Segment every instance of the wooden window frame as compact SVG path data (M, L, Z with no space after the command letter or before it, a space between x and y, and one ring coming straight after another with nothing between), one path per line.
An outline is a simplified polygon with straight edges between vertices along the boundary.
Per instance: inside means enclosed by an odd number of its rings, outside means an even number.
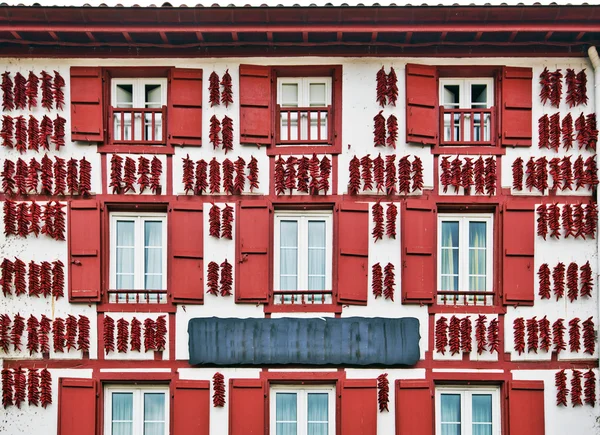
M273 66L271 69L271 76L272 80L271 87L272 123L271 126L272 136L271 143L267 150L267 155L271 156L280 155L309 155L314 153L321 154L340 154L342 150L341 142L342 120L342 65L312 65L310 66ZM279 120L277 117L277 113L279 78L306 78L313 77L317 78L330 77L332 82L331 85L331 123L329 131L331 132L331 145L295 145L285 146L277 145Z
M469 412L472 408L472 401L467 400L475 394L492 394L492 435L500 435L502 426L502 413L500 397L501 389L499 386L472 386L450 385L438 386L435 389L435 421L436 433L441 433L441 395L444 393L459 394L461 397L461 435L472 435L472 414Z

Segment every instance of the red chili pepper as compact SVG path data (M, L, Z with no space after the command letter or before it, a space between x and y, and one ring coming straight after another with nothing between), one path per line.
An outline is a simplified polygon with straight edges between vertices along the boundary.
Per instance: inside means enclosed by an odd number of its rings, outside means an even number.
M2 180L2 189L5 194L10 196L14 195L15 185L16 185L15 180L15 164L10 159L4 160L3 170L1 174Z
M253 190L259 188L259 180L258 176L259 174L258 165L258 161L253 155L248 165L248 171L249 169L248 179L250 186L250 191L253 192ZM298 189L300 186L300 168L302 164L303 160L308 160L303 157L300 161L298 170L299 178L299 184Z
M4 234L7 236L13 235L17 235L17 209L16 204L13 200L5 199L3 206L4 228Z
M57 115L55 119L53 124L54 128L52 139L55 145L55 151L59 151L61 147L65 147L65 131L66 119L61 117L62 116Z
M578 318L574 318L569 321L569 346L570 352L579 352L581 347L580 340L581 336L580 327L580 323L579 325L580 319Z
M213 375L213 407L224 407L225 403L225 393L224 376L218 372Z
M320 179L321 175L320 165L320 161L314 152L313 155L309 161L309 171L310 177L309 190L311 194L316 195L318 194L321 188L322 184Z
M220 296L232 296L233 276L233 266L225 259L223 263L222 262L220 266L221 270L220 285Z
M3 353L8 354L11 342L10 333L10 328L12 320L7 314L0 314L0 348L5 352Z
M52 119L45 115L44 115L41 121L40 126L40 134L39 138L40 145L43 149L48 150L50 149L49 139L51 139L54 133L54 128Z
M485 178L485 164L483 158L479 157L475 162L474 167L474 177L475 193L482 195L484 194L486 176Z
M51 286L52 278L52 267L49 262L43 261L40 267L40 291L43 296L47 297L51 296L52 292Z
M45 408L52 403L52 380L50 372L45 368L41 370L40 377L41 378L40 383L40 402L42 407Z
M388 203L386 211L386 235L391 238L396 239L396 222L398 213L397 206L393 203Z
M41 83L42 95L41 104L44 109L45 107L48 111L52 110L53 102L52 80L52 76L45 71L41 71L41 75L42 85Z
M566 281L567 289L567 295L571 303L578 298L579 284L578 279L578 275L579 269L577 263L571 262L567 269L567 277Z
M538 323L535 316L532 318L527 320L527 352L533 352L537 353L538 347L538 342L539 332Z
M221 124L218 118L214 114L210 119L209 141L213 145L213 149L217 149L221 144L221 139L220 135L221 129Z
M542 205L538 206L536 210L538 215L537 222L537 235L542 237L545 241L548 233L548 217L546 205L542 204Z
M585 116L582 112L579 117L575 121L575 128L577 132L576 135L576 139L578 143L579 149L586 148L587 150L588 145L588 141L589 133L587 129L587 125Z
M52 323L53 347L55 353L62 352L64 351L65 339L65 326L64 319L57 317Z
M373 162L370 157L370 153L360 159L360 165L361 175L363 183L362 191L369 191L373 189L373 178L372 174L373 166ZM360 179L359 181L358 186L360 183Z
M472 350L472 323L470 319L470 316L466 316L461 319L460 328L460 336L461 348L462 352L466 353L470 353Z
M22 154L26 152L27 148L27 123L23 115L21 115L15 118L15 149Z
M212 261L208 264L207 271L207 289L208 287L207 293L211 294L218 297L219 285L219 266L217 262Z
M539 118L538 123L538 147L541 149L545 148L548 149L550 145L549 136L550 133L549 128L550 123L548 115L544 114L543 116Z
M128 351L129 335L129 322L123 318L118 319L116 324L117 326L117 344L116 348L119 353L125 353Z
M387 411L389 412L388 404L389 402L389 384L388 375L389 374L385 373L378 376L377 380L378 392L378 398L379 410L380 412Z
M8 115L3 115L2 123L2 127L0 131L0 137L2 140L2 146L9 148L13 148L14 121L12 117Z
M21 351L21 340L23 333L25 329L25 319L18 313L14 316L12 329L11 334L11 339L13 346L14 351Z
M547 352L550 351L551 345L551 337L550 322L548 321L546 316L539 320L538 325L539 329L540 349Z
M211 194L218 193L220 192L221 175L220 174L220 163L213 157L209 165L209 185Z
M586 118L586 122L587 144L586 149L595 152L597 144L598 137L598 133L596 117L596 113L589 113Z
M569 112L563 119L561 125L561 129L562 141L565 152L569 150L573 147L574 136L573 135L573 121L572 117Z
M375 186L377 191L377 193L385 191L385 164L383 159L380 153L373 161L373 178L375 182Z
M15 294L16 296L23 295L27 294L26 279L26 265L23 261L18 258L16 258L13 264L14 272L14 280Z
M568 390L566 385L567 377L564 369L555 374L555 385L557 389L557 406L567 406L567 398Z
M572 406L576 406L583 405L581 396L582 394L582 384L581 386L582 375L581 371L572 368L571 389L571 402Z
M32 369L28 369L27 384L27 398L29 406L39 406L40 396L40 376L37 369Z
M21 237L26 237L29 233L30 221L29 208L27 202L22 202L17 204L17 234Z
M223 88L221 95L221 101L225 107L229 107L229 105L233 103L232 79L227 69L221 80L221 84Z
M70 195L74 195L79 192L78 171L78 162L75 158L70 158L67 163L66 176L66 183L68 191Z
M558 69L550 74L551 83L550 98L551 105L552 105L558 108L559 107L562 94L562 78L563 76L560 69Z
M123 158L116 154L111 157L111 165L110 182L109 187L112 187L112 193L116 194L120 193L121 189L121 185L123 181L122 178L122 174Z
M221 211L219 207L215 204L213 204L210 209L209 214L209 235L216 238L220 238L221 218Z
M30 110L35 107L37 107L37 100L39 84L39 80L36 74L32 71L30 71L28 77L26 88L26 92L28 103L28 109ZM62 85L64 87L64 79ZM62 100L64 103L64 96ZM58 105L58 99L57 101L57 107Z
M553 238L559 239L561 235L560 228L560 209L558 204L554 203L547 206L547 212L548 226L550 230L550 237L555 237Z
M65 160L59 157L55 156L55 161L53 165L54 175L54 195L64 195L67 185L66 181L67 173L66 168L66 164Z
M39 322L34 315L30 315L27 321L27 349L29 352L30 356L39 351L39 345L38 334Z
M383 286L384 284L383 294L385 298L394 301L395 278L394 267L393 263L388 263L384 268L384 281Z
M64 296L64 284L65 280L64 269L64 264L59 260L55 260L52 264L52 295L57 299Z
M146 318L144 322L144 343L145 353L149 350L156 350L156 322L150 318Z
M332 167L330 159L326 156L323 156L320 161L319 168L320 174L319 190L323 192L326 196L329 192L330 183L329 182Z
M452 316L450 320L449 329L449 343L451 355L456 355L454 354L460 353L461 347L460 339L461 325L461 319L455 316Z
M39 151L39 134L40 136L39 128L39 124L37 119L33 115L29 115L28 127L27 131L28 137L28 149L33 150L37 152Z
M205 160L201 159L196 162L195 175L194 193L197 195L201 195L208 190L208 182L207 173L208 165Z
M443 192L446 193L449 187L452 183L452 175L451 164L449 160L449 156L443 156L440 165L441 172L440 173L440 182L443 188Z
M480 314L475 322L475 336L477 344L477 352L480 356L484 352L485 352L487 344L486 335L486 316Z
M14 404L13 400L13 396L14 380L13 373L11 369L3 368L1 372L2 382L2 404L5 409L10 406Z
M234 186L234 191L238 194L242 194L245 189L246 173L245 175L246 162L242 157L238 157L234 164L235 171Z
M396 155L395 154L391 155L387 155L385 159L385 175L386 195L395 195L397 192L397 187L396 166L395 161Z
M24 370L20 366L13 370L14 380L14 403L20 410L21 403L25 402L26 398L26 378Z
M10 72L6 72L2 73L2 82L0 86L2 90L2 111L12 111L14 108L14 101L13 84L12 80L10 76Z
M150 180L149 176L150 170L150 162L147 158L143 156L139 156L138 160L137 173L138 177L137 182L140 188L140 194L144 192L146 188L150 187Z
M553 292L556 297L557 301L564 296L565 284L564 280L565 278L565 265L560 261L553 269L552 277L554 285L553 288Z
M221 238L232 240L232 234L233 230L232 226L234 219L234 209L228 204L226 204L222 212L221 221Z
M423 180L423 166L422 162L420 158L414 155L414 159L412 164L413 178L413 184L412 191L419 191L423 190L424 183Z
M548 100L550 100L552 85L551 74L547 68L545 67L543 71L540 75L540 80L539 82L541 86L540 94L540 98L542 105L545 105Z
M541 299L550 299L551 295L550 288L550 270L548 264L544 262L540 267L538 271L539 283L539 289L538 293Z
M309 193L309 186L310 182L309 171L309 159L303 155L302 157L298 159L297 178L297 184L296 188L298 192Z
M77 349L83 352L89 352L90 344L90 322L88 316L79 315L79 318L77 322L78 333L77 344ZM132 323L132 331L133 329L133 321Z
M349 174L348 193L351 195L355 195L359 193L361 185L360 172L360 162L358 158L354 154L354 157L350 160L349 167Z
M583 341L584 353L588 353L591 355L593 355L595 351L595 326L591 316L587 320L583 321L582 325L583 335Z
M388 103L393 106L396 106L396 103L398 96L397 76L393 67L391 67L390 72L387 76L387 95Z
M211 107L215 106L220 104L220 94L219 77L214 70L209 77L209 102Z
M548 187L548 178L547 161L546 157L539 157L535 162L535 168L536 178L535 187L543 194Z
M151 167L150 171L151 175L150 182L150 188L153 194L159 194L161 189L161 180L160 180L162 173L162 161L157 157L155 155L151 161Z
M53 94L54 100L56 104L56 108L59 110L64 110L64 94L63 89L65 85L65 82L61 75L54 69L54 80L52 88L53 88ZM36 92L37 95L37 89Z
M183 172L182 181L184 186L184 190L186 194L187 194L194 189L194 163L189 157L188 153L184 159L183 157Z
M225 115L222 121L222 146L225 153L233 150L233 120Z
M16 72L14 79L14 99L15 107L17 110L21 109L25 109L27 105L26 92L26 85L27 81L23 75L19 72Z
M131 192L135 193L136 173L137 169L135 160L128 156L127 156L125 160L124 167L124 175L123 177L124 189L123 193Z
M114 342L115 338L114 334L115 324L114 320L110 316L104 315L103 328L104 348L106 355L110 352L114 352L115 348Z
M566 96L566 102L570 108L576 105L579 98L577 94L578 94L578 88L576 82L576 74L574 70L570 68L567 68L566 71L565 79L567 87Z
M387 146L391 147L396 150L396 146L398 135L398 122L396 117L393 114L388 117L387 122L387 138L386 142Z
M384 234L384 222L383 207L379 201L372 206L372 215L374 226L372 233L373 239L374 237L375 242L382 239Z
M135 317L131 320L131 324L130 345L131 351L135 351L139 352L141 348L141 322Z
M52 237L56 240L61 241L65 241L66 221L66 215L64 210L65 206L63 203L56 201L54 202L53 211L54 221L53 223L54 227L54 231Z
M550 169L549 173L552 179L552 183L551 190L555 191L559 189L563 186L563 183L561 167L561 159L558 157L553 157L549 162Z
M584 385L584 403L590 405L594 408L596 401L596 377L594 371L590 368L584 375L585 380Z
M90 194L91 188L91 165L89 161L88 162L84 156L80 161L80 168L79 191L80 196L86 196Z
M77 318L70 314L66 317L65 325L66 327L65 342L68 353L72 349L76 349L77 331L78 327L77 326Z
M386 121L383 115L381 110L373 119L374 125L373 136L374 134L374 146L376 147L380 146L384 147L386 144Z
M51 322L49 318L42 314L40 321L40 325L38 339L40 346L40 352L43 354L47 354L50 352L49 335L51 331Z
M274 187L276 195L280 195L285 193L286 186L285 185L285 160L280 156L275 160L274 177Z
M531 192L533 188L537 186L537 178L535 161L532 156L528 161L526 165L526 188Z
M586 263L580 267L580 271L581 275L580 276L581 288L580 293L582 297L590 297L593 289L593 279L591 267L589 261L586 261Z
M549 147L557 152L558 152L561 142L561 129L560 116L560 112L557 112L549 117Z
M512 167L513 181L512 185L514 190L519 191L523 191L523 174L524 176L523 167L523 160L520 156L513 161Z
M224 192L230 195L234 193L234 186L233 182L234 176L234 166L230 159L225 158L222 163L223 173L222 177L223 183L223 188Z
M520 356L525 350L525 323L523 318L520 317L515 319L513 323L514 337L514 348Z
M372 266L372 291L375 298L381 297L383 294L383 275L382 268L380 264L381 263L377 263Z
M586 236L590 236L591 239L595 239L596 232L598 224L598 210L596 202L591 202L586 205L585 211L585 219L583 229L583 231Z
M436 321L435 332L435 345L437 353L445 354L446 348L448 344L448 328L447 317L442 316Z
M582 204L574 204L573 207L573 230L575 238L581 237L585 240L585 229L584 210Z
M285 162L284 177L284 182L286 190L289 190L290 196L296 188L297 180L296 181L297 176L296 169L297 158L293 156L289 156Z
M461 158L457 157L452 160L451 164L450 177L450 183L454 188L456 193L458 192L461 186L462 182L462 163Z
M384 107L387 101L388 91L388 77L385 72L384 65L377 73L376 78L376 100L378 104L382 107Z

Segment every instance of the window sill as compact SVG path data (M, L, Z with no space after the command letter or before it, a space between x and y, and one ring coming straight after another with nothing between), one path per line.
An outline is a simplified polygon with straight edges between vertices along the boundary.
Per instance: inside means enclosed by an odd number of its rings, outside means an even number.
M174 150L172 146L166 145L149 145L127 144L120 144L116 145L111 143L104 145L98 145L98 153L115 153L117 154L122 153L145 154L170 155L174 155Z
M474 314L472 313L481 314L506 314L507 310L505 306L499 305L446 305L434 304L429 306L428 314Z
M432 147L431 151L433 155L494 155L498 156L506 154L506 150L504 147L492 146L467 146L469 145L461 146L455 146L437 145Z
M336 155L341 153L341 147L334 145L310 145L272 145L267 148L267 156L279 156L300 155L309 156L313 154L325 154Z
M150 313L176 313L178 307L173 303L169 302L160 304L156 303L118 303L100 302L97 307L97 313L112 312L127 312Z
M342 313L342 306L337 304L269 304L264 306L264 311L266 314L275 313Z

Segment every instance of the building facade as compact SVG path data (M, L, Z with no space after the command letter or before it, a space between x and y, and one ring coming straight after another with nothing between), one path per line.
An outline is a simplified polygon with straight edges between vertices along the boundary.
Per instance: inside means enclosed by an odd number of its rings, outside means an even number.
M2 402L0 432L8 434L110 435L223 434L419 434L494 435L600 433L598 372L597 111L600 103L599 6L515 6L171 7L53 7L1 5L0 18L2 120L0 158L2 185L0 336Z

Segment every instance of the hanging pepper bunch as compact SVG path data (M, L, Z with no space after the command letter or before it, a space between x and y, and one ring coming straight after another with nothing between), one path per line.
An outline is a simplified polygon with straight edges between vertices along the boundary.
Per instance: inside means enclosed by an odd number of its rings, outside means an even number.
M584 163L585 169L584 171L586 184L588 184L589 189L593 189L594 187L598 185L597 166L595 158L596 158L596 155L592 155L586 159Z
M458 192L461 186L462 178L461 167L462 169L462 162L458 156L452 160L451 164L450 175L450 183L454 188L456 193Z
M106 355L110 352L114 352L115 348L114 342L115 338L114 332L115 328L115 324L114 320L109 316L105 315L103 323L103 334L104 348Z
M209 98L210 106L212 107L220 104L220 94L219 77L214 70L209 77Z
M156 346L156 350L160 351L164 351L166 349L167 337L167 323L165 314L157 317L156 322L156 337L155 342Z
M246 162L242 157L238 157L238 158L234 163L235 174L234 183L234 189L235 193L240 194L245 190L245 183L246 177L245 172Z
M382 107L384 107L387 101L388 87L388 82L387 75L383 66L377 73L376 78L376 99L378 104Z
M23 261L18 258L16 258L13 264L14 274L14 281L15 295L17 296L22 295L27 293L26 284L26 265Z
M541 86L540 95L540 99L543 106L546 102L550 100L552 91L552 77L550 71L545 67L540 76L540 80L539 82Z
M11 369L3 368L1 372L2 382L2 404L5 409L8 407L13 405L13 396L14 380L13 373Z
M487 195L491 196L495 194L497 177L496 170L496 161L494 157L489 157L485 159L485 190Z
M596 117L596 113L591 113L587 115L586 120L587 140L587 144L586 149L593 151L597 150L596 149L598 137L598 131Z
M214 157L209 164L209 186L211 194L219 193L220 191L221 178L220 171L220 164Z
M538 347L538 343L539 331L537 319L535 315L533 318L527 320L527 352L533 352L537 353Z
M553 157L549 162L550 169L549 173L552 179L552 185L551 190L557 191L563 184L562 176L562 172L560 167L561 159L557 157Z
M584 375L584 403L590 405L594 408L596 401L596 377L594 371L590 368Z
M584 238L589 235L591 239L595 239L595 236L598 224L598 210L596 202L590 202L585 209L585 220L583 232L584 232Z
M6 298L6 296L12 294L12 286L14 271L14 264L10 259L4 258L0 266L1 270L1 274L2 288L3 294Z
M29 266L28 287L30 296L35 296L39 297L40 291L40 266L33 261L30 261Z
M45 408L52 403L52 380L50 372L45 368L41 370L40 377L40 403L43 408Z
M587 148L588 144L588 133L586 120L585 116L582 112L579 117L575 120L576 137L579 147L578 149Z
M559 107L562 94L562 79L563 75L560 69L558 69L550 74L551 85L550 96L550 102L552 106Z
M134 316L131 321L131 326L130 345L131 351L140 351L141 347L141 322Z
M128 349L129 335L129 322L123 318L119 318L116 323L117 329L117 336L116 338L117 342L116 349L117 347L117 352L122 353L126 353Z
M79 318L77 322L78 335L77 340L77 350L84 352L89 352L90 344L89 339L90 341L90 322L88 316L79 315Z
M55 119L53 124L54 128L52 139L55 145L55 151L59 151L61 147L65 146L65 128L66 122L65 118L61 117L62 116L57 115L56 119Z
M589 318L582 322L583 340L584 353L588 353L593 356L595 349L595 334L594 323L591 316Z
M33 107L37 107L37 98L38 94L39 80L36 74L32 71L30 71L28 77L26 88L26 94L28 102L28 108L30 111ZM61 85L64 86L64 79ZM64 103L64 95L62 99ZM58 105L58 98L57 100L57 107ZM62 94L62 88L61 91Z
M49 139L53 136L54 130L53 123L52 119L45 115L44 115L40 124L40 144L43 149L48 150L50 149Z
M146 188L148 188L150 184L150 180L149 176L150 170L150 162L145 156L141 156L138 158L137 173L137 182L140 187L140 194L144 192ZM125 169L127 171L127 163Z
M120 193L123 180L122 177L122 172L123 158L117 154L113 154L111 158L111 162L110 183L108 186L112 188L112 193L116 194ZM42 168L43 166L43 160L42 162ZM43 168L42 173L43 175Z
M440 182L443 187L443 192L446 193L448 188L452 183L452 177L451 164L449 160L449 156L443 156L440 165L441 172L440 177Z
M393 106L396 106L398 95L397 76L393 67L390 67L390 71L387 77L387 95L388 103Z
M53 103L52 76L45 71L41 71L41 78L42 82L41 86L42 94L41 104L43 108L47 109L49 111L52 109Z
M184 190L186 194L193 190L194 186L194 165L193 161L189 157L189 153L183 160L183 172L182 181L184 186Z
M577 95L578 92L576 74L574 70L570 68L567 68L565 76L565 81L567 86L566 95L566 102L570 108L571 108L577 104L576 102L578 98Z
M445 354L446 348L448 344L448 326L447 317L442 316L437 319L435 329L435 345L437 353Z
M385 161L385 175L386 195L395 195L397 192L397 187L396 166L395 162L396 154L386 156Z
M196 162L195 175L194 193L197 195L201 195L208 190L208 182L207 173L208 165L205 160L201 159Z
M34 234L37 238L41 230L40 229L41 213L42 215L41 207L35 201L31 201L29 209L30 209L30 214L31 224L29 232Z
M233 213L233 208L228 204L224 207L221 218L221 238L232 240L232 234L233 230L232 226L234 218Z
M25 109L27 104L26 95L26 85L27 81L23 75L19 72L16 72L14 79L14 103L17 110L21 109Z
M144 322L144 343L145 353L149 350L156 350L156 322L150 318L146 318Z
M70 195L74 195L79 192L78 171L78 161L72 157L67 163L66 176L66 184L68 191Z
M520 317L515 319L513 323L514 335L514 348L516 352L520 355L525 351L525 323L523 318Z
M578 295L579 287L578 276L579 272L578 265L572 261L567 268L567 276L566 280L567 292L567 296L570 302L572 302L577 299Z
M449 343L451 355L456 355L454 354L460 353L461 347L460 339L461 325L461 319L455 316L450 317L449 330Z
M62 352L64 351L65 339L65 326L64 319L57 317L52 323L53 347L55 353Z
M360 162L358 158L354 154L354 157L350 160L349 167L349 173L348 194L355 195L359 193L361 185Z
M53 277L52 281L52 295L57 299L64 296L64 265L61 260L57 260L52 263L52 272Z
M2 91L2 111L10 111L14 109L14 103L13 84L12 80L10 76L10 72L6 72L2 73L2 81L0 87Z
M512 165L513 183L512 185L514 190L519 191L523 191L523 174L524 176L523 167L523 160L520 156L514 160Z
M556 297L557 301L564 296L565 286L565 265L560 261L553 269L552 275L553 283L553 292Z
M580 318L573 318L568 322L569 328L569 348L570 352L580 352L580 340L581 336L580 327Z
M550 237L555 237L553 238L559 239L561 234L560 231L560 209L556 203L554 203L547 206L547 213L548 225L550 232Z
M64 110L64 93L63 89L65 85L65 82L63 78L60 73L54 70L54 79L52 88L54 100L58 110ZM37 88L36 93L37 95Z
M40 399L40 376L37 369L28 369L27 382L27 401L30 406L38 406Z
M55 200L53 207L54 225L54 231L52 235L53 239L60 241L65 241L66 221L66 215L64 209L65 205ZM45 207L49 207L48 203Z
M136 165L135 160L128 156L125 160L124 167L124 175L123 177L124 189L123 193L126 193L130 191L134 193L136 192L135 188L136 178Z
M577 74L576 78L577 90L576 96L577 94L576 105L587 105L588 100L587 91L587 78L586 73L584 68Z
M15 165L13 161L6 159L3 165L3 170L0 176L2 177L2 189L5 194L10 196L14 195L15 185L16 185L15 180Z
M572 406L579 406L583 405L581 395L582 397L582 387L581 383L582 379L582 375L581 371L572 368L571 387L571 402Z
M14 404L20 409L21 404L26 401L26 379L25 372L20 366L15 369L13 374L14 376Z
M412 192L422 190L424 185L423 178L423 165L421 159L415 155L412 165L413 177L413 183Z
M15 149L22 154L26 152L27 148L27 124L24 117L22 115L15 118Z
M274 187L276 195L280 195L285 193L286 186L285 181L285 160L280 156L275 160L274 177Z
M30 220L28 210L28 205L25 201L17 204L17 234L21 237L27 237L29 232L29 228Z
M217 149L221 144L221 139L220 135L221 129L221 124L219 120L215 114L210 119L210 123L209 140L213 145L213 149Z
M383 207L379 201L372 206L372 215L374 226L372 233L373 239L374 237L375 242L382 239L384 234L384 222Z
M319 183L319 190L323 191L324 194L328 194L330 185L329 178L330 180L331 171L332 167L330 159L324 155L320 162L319 167L320 182Z
M538 271L539 283L539 288L538 295L543 299L550 299L551 295L550 288L550 270L548 264L544 262L540 267Z
M539 320L538 325L539 331L540 349L547 352L550 350L551 344L551 339L550 322L548 321L546 316Z
M249 186L251 193L255 189L259 189L259 180L258 176L259 174L258 165L258 161L253 155L248 165L248 170L249 172L247 177L249 182ZM304 157L300 161L306 160ZM299 165L299 169L300 171L301 162Z
M373 132L374 138L374 146L379 147L377 146L382 146L382 147L386 146L386 120L382 113L384 111L380 111L373 119L374 123L374 128Z
M161 187L161 183L160 179L162 174L162 161L158 157L154 156L151 162L151 167L150 172L151 176L150 181L150 188L153 194L159 194Z
M475 162L474 167L474 177L475 193L482 195L484 194L486 175L485 168L485 164L483 158L479 157Z
M388 134L386 142L387 146L391 147L396 150L396 146L398 134L398 122L396 116L392 114L388 117L387 122L387 130Z
M222 164L223 172L222 178L223 182L223 190L228 194L234 194L234 186L233 182L234 176L234 166L230 159L224 159Z
M460 336L461 348L462 352L466 353L470 353L472 350L472 323L470 319L470 316L466 316L461 319L460 326Z
M297 175L296 168L297 158L293 156L289 156L285 162L285 166L284 173L285 174L284 181L285 188L290 191L290 196L296 188L297 180Z
M379 412L387 411L389 412L388 404L389 402L389 386L388 373L380 374L377 379L378 396Z
M408 156L403 156L405 157L400 158L398 165L398 172L399 188L398 190L400 194L409 194L411 186L411 164Z
M564 368L555 374L555 385L557 389L557 406L567 406L567 396L568 392L567 385L567 376Z
M363 191L368 191L373 189L373 178L372 174L373 166L373 162L371 158L369 153L360 159L360 167L361 173L360 171L359 185L360 183L360 178L362 178L363 184Z
M14 351L21 351L21 340L23 333L25 329L25 319L18 313L14 316L11 334L11 339L13 346Z
M309 193L309 189L310 179L309 175L310 163L308 157L303 156L298 159L298 165L296 173L297 183L296 188L298 192Z
M2 140L2 146L9 148L13 148L14 121L12 117L8 115L3 115L2 123L2 127L0 131L0 137Z
M65 338L65 343L68 353L72 349L76 349L77 331L77 318L70 314L66 317L65 324L66 329Z
M37 119L31 114L29 117L27 133L28 135L28 149L33 150L37 152L39 151L39 134L40 136L39 127L39 123Z
M232 80L231 76L227 69L221 80L221 85L223 89L221 93L221 101L225 107L229 107L229 105L233 103Z
M385 298L394 301L395 276L394 270L394 266L392 263L388 263L384 268L383 294Z
M38 352L39 348L38 331L39 325L39 321L34 315L30 315L27 321L27 349L29 352L30 356Z
M548 187L548 178L547 161L546 157L542 156L535 161L535 167L536 181L534 186L543 194Z
M593 279L591 267L589 261L586 261L586 263L580 267L580 278L581 288L580 293L581 297L590 297L593 289Z
M546 206L543 204L537 207L536 211L538 215L537 222L537 235L542 237L545 241L548 233L548 218Z
M4 234L7 236L13 235L17 235L17 209L16 204L13 200L6 199L3 204L4 226Z
M11 318L6 314L0 314L0 347L6 355L9 351L10 343L11 343L10 334Z
M574 204L573 207L573 226L572 226L575 239L576 238L580 237L584 238L584 210L582 204Z
M41 294L45 297L51 296L51 265L49 262L43 261L40 267L40 290Z
M80 168L79 191L80 196L86 196L90 194L91 188L91 165L84 156L80 161Z
M385 164L383 159L380 153L373 161L373 176L375 183L376 188L378 193L385 191Z
M208 264L207 271L207 289L208 287L207 293L211 294L218 297L219 287L219 266L217 262L212 261Z
M383 294L383 275L382 268L380 264L381 263L377 263L372 266L372 291L375 298L381 297Z
M566 151L570 150L573 146L574 137L573 134L573 121L572 117L569 112L563 119L561 125L561 130L562 140L563 146Z
M538 123L538 146L540 149L545 148L549 148L550 144L549 133L550 135L550 123L548 115L545 114L539 118Z
M475 337L477 345L477 352L480 356L484 352L485 352L487 344L486 335L486 316L480 314L475 321Z
M526 178L526 187L530 192L535 186L536 188L537 180L535 161L532 156L528 161L526 165L526 172L525 170Z
M225 115L222 121L222 146L226 155L228 151L233 151L233 120Z
M65 160L59 157L55 156L55 161L53 165L54 177L54 195L64 195L67 185L66 181L67 173L66 168L66 164Z
M40 346L40 352L43 354L48 354L50 351L50 347L49 336L51 329L51 320L43 314L40 320L40 325L38 339Z
M391 238L396 239L396 222L398 213L397 206L393 203L388 203L386 211L386 235Z
M220 296L232 296L233 276L233 266L225 259L223 263L220 264L221 269L220 286Z
M218 372L213 375L213 407L224 407L225 403L225 393L224 376Z
M210 209L209 214L209 235L216 238L220 238L221 220L221 211L219 207L215 204L213 204Z
M549 148L554 150L558 152L561 142L561 132L560 113L558 112L549 117L549 133L548 144Z

